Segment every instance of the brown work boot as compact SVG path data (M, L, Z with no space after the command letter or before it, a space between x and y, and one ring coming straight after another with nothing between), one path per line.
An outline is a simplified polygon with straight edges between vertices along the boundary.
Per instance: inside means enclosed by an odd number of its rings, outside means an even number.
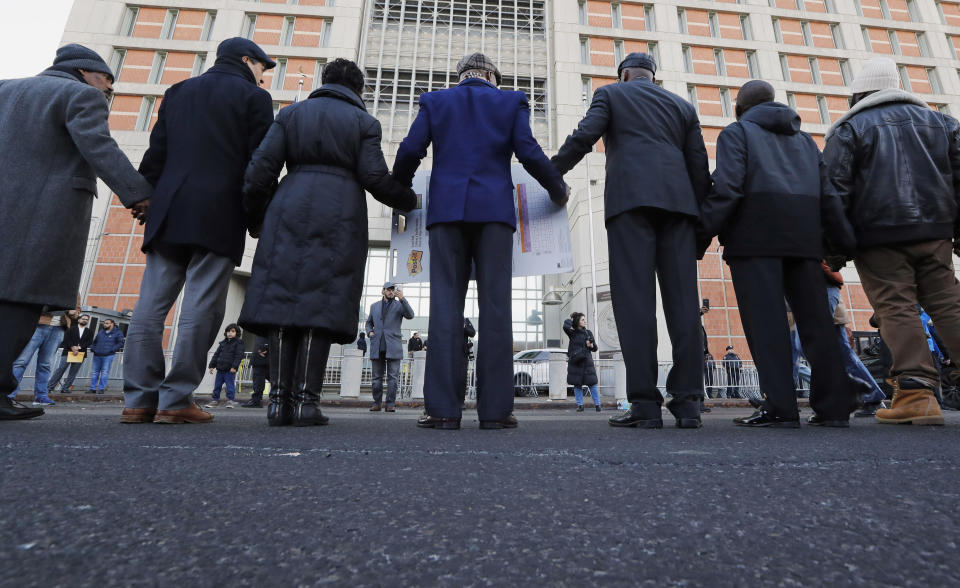
M206 423L211 422L215 417L211 414L203 410L195 403L186 408L175 410L158 410L153 422L158 423L176 424L187 423Z
M139 408L124 408L121 417L121 423L133 424L150 423L154 422L154 419L157 411L155 409Z
M894 389L894 393L890 408L877 409L876 420L881 423L892 424L932 425L939 426L944 425L944 419L933 390L914 378L891 378L886 381Z

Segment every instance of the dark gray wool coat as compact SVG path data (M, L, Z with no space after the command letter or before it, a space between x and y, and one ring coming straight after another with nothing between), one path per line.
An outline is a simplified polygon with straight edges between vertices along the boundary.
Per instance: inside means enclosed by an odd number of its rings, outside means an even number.
M97 194L97 176L101 177L127 207L151 196L152 187L135 169L110 134L108 126L108 104L102 92L67 73L48 69L35 77L0 81L0 168L5 173L0 188L0 233L3 245L0 249L0 301L44 305L54 309L75 308L87 243L93 199Z
M262 335L275 328L305 328L326 330L334 343L348 344L356 339L364 270L368 247L368 219L365 189L383 204L407 211L417 205L414 191L396 182L389 173L381 148L381 127L377 119L366 112L361 98L344 86L328 84L312 92L307 100L283 109L254 154L245 175L244 204L253 227L259 225L257 215L269 200L239 322L241 327ZM270 201L271 188L285 163L288 171Z

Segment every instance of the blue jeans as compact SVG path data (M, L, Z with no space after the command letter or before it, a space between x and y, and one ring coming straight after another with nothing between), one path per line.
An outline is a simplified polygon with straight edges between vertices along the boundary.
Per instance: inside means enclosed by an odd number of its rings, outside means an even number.
M872 385L872 394L863 398L863 403L878 403L885 399L884 393L868 370L853 350L843 325L836 325L837 332L843 346L845 370L848 375L861 379ZM827 291L831 313L835 312L840 299L840 288L835 286L828 286Z
M593 385L588 387L593 400L594 406L600 406L600 398L597 386ZM582 388L587 386L581 387L574 387L575 399L578 406L583 406L583 392Z
M34 386L34 394L35 398L46 395L51 372L51 363L55 352L64 338L64 331L60 326L38 325L33 336L13 365L13 372L18 382L22 379L23 374L36 353L37 354L36 371ZM19 391L19 387L10 394L10 398L14 398Z
M811 377L811 372L808 365L800 363L801 358L805 359L802 348L799 335L798 330L794 329L791 333L791 339L793 354L793 379L798 388L802 388L803 383L809 384Z
M115 357L112 353L111 355L102 356L94 355L92 360L91 389L95 391L102 391L107 389L110 370Z
M233 401L235 398L235 373L231 373L229 370L225 371L217 370L216 375L214 389L212 393L212 401L219 401L221 389L224 384L226 385L226 395L227 399Z

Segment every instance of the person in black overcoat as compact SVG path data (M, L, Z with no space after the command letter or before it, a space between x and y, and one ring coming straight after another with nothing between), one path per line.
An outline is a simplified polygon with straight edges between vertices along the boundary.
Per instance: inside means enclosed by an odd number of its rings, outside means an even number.
M417 205L413 190L396 182L390 175L381 148L381 123L365 110L361 96L365 76L353 61L338 58L324 67L321 87L313 91L307 99L282 110L253 157L245 175L245 208L254 227L263 224L239 323L252 332L270 337L270 388L269 425L321 425L327 422L318 405L330 344L350 344L355 340L368 246L368 217L365 191L384 204L407 212ZM273 185L285 164L288 171L273 196Z
M592 332L588 330L585 315L575 311L563 324L563 329L569 338L568 357L567 384L573 386L577 405L577 412L583 412L583 387L587 387L591 394L596 412L601 412L601 402L597 386L598 379L592 355L598 349Z

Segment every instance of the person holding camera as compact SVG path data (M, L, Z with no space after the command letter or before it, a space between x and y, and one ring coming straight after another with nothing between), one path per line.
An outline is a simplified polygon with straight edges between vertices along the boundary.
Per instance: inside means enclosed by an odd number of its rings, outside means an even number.
M380 411L383 392L383 378L386 371L388 386L384 409L387 412L395 412L395 402L398 385L399 370L403 357L403 350L401 336L401 325L404 318L409 320L414 318L414 312L408 301L404 299L402 291L398 289L394 283L389 281L384 284L382 292L383 298L372 305L366 323L366 329L370 343L370 355L372 366L372 387L373 403L369 411L375 412Z
M597 347L593 334L587 328L586 318L583 313L575 312L563 323L563 329L569 338L568 353L568 366L567 383L574 387L577 412L584 412L582 387L589 388L596 412L601 412L601 404L597 386L598 379L592 356Z

